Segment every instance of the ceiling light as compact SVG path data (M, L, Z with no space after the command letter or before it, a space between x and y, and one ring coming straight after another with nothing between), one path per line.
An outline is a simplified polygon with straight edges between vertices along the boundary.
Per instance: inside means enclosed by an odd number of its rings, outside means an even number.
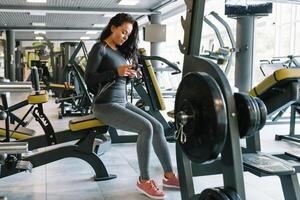
M37 11L39 10L33 11L33 10L28 13L32 16L46 16L46 11Z
M35 35L40 34L46 34L46 31L34 31L34 34L37 34Z
M105 12L104 17L111 18L115 16L117 14L115 13L106 13Z
M91 37L83 36L79 38L81 39L79 40L89 40L90 38Z
M38 40L44 40L44 37L40 36L36 36L35 39Z
M32 22L32 26L45 26L45 23L36 22Z
M86 31L86 34L91 34L89 35L93 34L97 34L99 32L97 31Z
M92 24L93 27L105 27L107 25L105 24Z
M46 3L47 0L26 0L27 2L32 3Z
M121 5L135 5L140 1L138 0L120 0L118 4Z

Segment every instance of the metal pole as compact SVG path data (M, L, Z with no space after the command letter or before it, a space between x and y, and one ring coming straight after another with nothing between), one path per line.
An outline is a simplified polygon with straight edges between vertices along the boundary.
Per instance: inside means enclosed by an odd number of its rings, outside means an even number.
M254 51L254 41L255 21L255 16L242 16L237 18L237 26L236 45L238 49L238 51L236 54L236 59L235 82L235 86L238 87L240 92L244 92L248 93L250 90L252 86L253 69Z
M205 5L205 1L201 0L203 1L193 1L193 17L192 15L193 20L191 21L190 34L190 38L189 49L188 54L198 56L200 52L201 40L202 34L202 30L204 14Z
M15 81L15 50L14 52L15 44L15 32L11 30L7 30L6 33L7 48L7 52L6 56L7 62L5 70L5 77L9 79L11 80L9 81Z
M254 53L255 31L255 16L239 16L237 19L237 25L236 44L237 50L236 57L235 80L235 85L239 90L241 92L248 93L252 87L253 72L254 58ZM255 135L251 137L246 139L247 149L253 152L260 151L261 147L260 146L260 141L259 134L255 134Z
M161 56L160 50L161 48L161 42L151 42L150 47L150 55L153 56ZM161 24L161 15L160 13L158 14L151 14L150 16L150 20L151 24ZM152 60L151 62L154 69L155 70L159 68L159 65L160 61ZM160 72L157 72L156 75L156 77L159 83L161 83L161 76Z
M198 1L194 0L186 0L187 10L185 20L182 16L181 21L184 31L184 39L183 44L180 40L179 43L179 48L181 52L185 55L185 57L190 55L193 56L199 56L200 52L201 38L202 34L202 30L204 15L205 4L205 0ZM184 59L183 70L183 76L189 72L190 72L190 69L187 69L186 64L185 66L186 59Z

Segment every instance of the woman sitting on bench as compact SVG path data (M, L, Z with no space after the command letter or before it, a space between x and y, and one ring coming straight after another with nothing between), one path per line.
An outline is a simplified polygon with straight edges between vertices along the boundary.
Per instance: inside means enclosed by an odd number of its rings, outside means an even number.
M165 193L157 187L154 181L149 178L149 161L151 140L155 152L161 162L164 172L163 185L168 187L179 188L179 183L178 178L173 172L170 155L164 135L164 129L160 122L150 115L127 101L126 90L126 82L128 78L132 78L136 76L136 71L133 64L127 64L132 61L136 63L137 57L138 25L134 18L128 14L120 13L113 17L102 33L98 41L93 47L89 54L86 70L85 79L88 87L95 95L93 109L94 114L97 118L101 119L104 123L117 129L138 133L137 146L137 150L138 162L140 170L140 176L137 182L137 187L139 191L152 198L161 199L165 198Z

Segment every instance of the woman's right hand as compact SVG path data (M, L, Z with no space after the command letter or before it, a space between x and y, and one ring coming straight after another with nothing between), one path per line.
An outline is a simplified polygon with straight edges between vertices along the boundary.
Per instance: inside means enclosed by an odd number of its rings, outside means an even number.
M135 69L134 70L134 65L129 64L126 64L119 66L117 70L118 71L118 75L121 77L129 76L130 78L135 77L137 73Z

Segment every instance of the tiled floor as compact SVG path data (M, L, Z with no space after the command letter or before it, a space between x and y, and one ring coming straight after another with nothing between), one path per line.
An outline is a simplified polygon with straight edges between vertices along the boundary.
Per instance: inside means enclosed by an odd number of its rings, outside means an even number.
M116 179L100 182L93 181L93 177L94 173L91 167L83 161L75 158L68 158L43 166L33 169L33 173L22 173L1 179L0 182L0 196L7 196L9 200L66 200L70 199L91 200L133 200L137 199L142 200L148 198L138 193L135 188L135 184L139 173L137 161L135 144L114 144L108 152L101 156L109 172L118 176ZM254 200L279 200L283 199L283 195L279 179L278 177L259 178L247 172L245 174L245 183L247 199ZM300 150L300 145L283 142L278 142L274 141L274 133L281 130L288 132L288 124L284 125L272 125L264 128L261 135L262 141L262 150L266 152L295 151ZM52 98L45 106L46 112L56 130L62 130L67 128L67 122L72 118L65 118L58 121L57 114L58 109ZM222 175L195 177L194 179L196 193L206 188L218 186L222 185ZM161 184L162 171L161 167L153 151L152 150L150 168L151 176ZM176 190L167 190L167 199L170 200L180 199L180 192ZM10 104L24 99L25 95L20 95L10 94ZM175 148L174 144L168 144L171 152L174 168L176 171ZM38 135L42 133L41 129L37 125L33 120L30 126L36 130Z

